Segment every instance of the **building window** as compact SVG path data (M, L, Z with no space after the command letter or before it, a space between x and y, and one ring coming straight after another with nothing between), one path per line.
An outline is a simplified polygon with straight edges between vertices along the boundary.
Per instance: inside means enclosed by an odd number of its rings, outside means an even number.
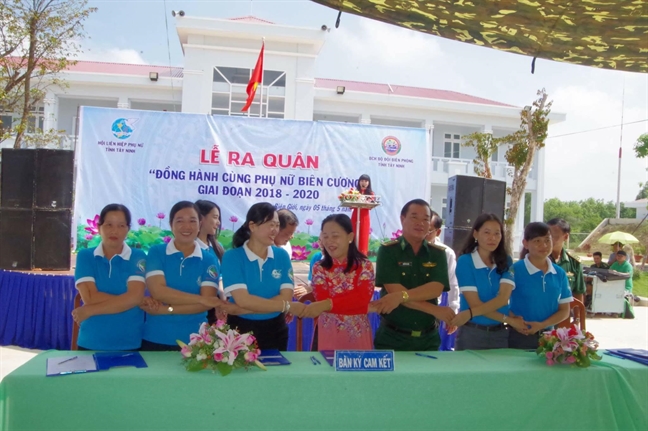
M44 106L34 107L30 110L30 115L28 119L27 126L27 133L35 133L43 131L44 123Z
M443 220L445 225L447 222L447 198L443 198L442 200L441 217Z
M13 122L13 118L11 114L9 113L0 113L0 130L10 129L12 126Z
M491 161L492 160L494 162L498 162L499 160L499 147L492 155Z
M460 159L461 136L457 134L444 134L444 157L449 158L453 158Z
M272 118L284 118L285 106L285 96L286 76L285 72L264 70L263 75L263 84L257 90L253 101L247 112L241 112L247 100L246 88L252 73L252 69L226 67L214 67L212 93L212 115L242 116Z

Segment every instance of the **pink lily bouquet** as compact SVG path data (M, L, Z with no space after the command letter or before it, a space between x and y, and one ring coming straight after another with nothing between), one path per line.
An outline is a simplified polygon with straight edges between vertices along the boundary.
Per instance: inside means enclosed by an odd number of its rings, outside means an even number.
M185 366L188 371L198 371L208 368L219 372L224 376L228 374L235 368L248 368L251 364L265 370L267 369L257 359L261 352L258 348L255 337L251 333L241 334L233 329L222 320L218 320L214 325L210 326L206 323L202 323L197 334L191 334L189 345L177 339L178 344L181 348L181 352Z
M539 341L539 346L537 350L537 354L546 358L547 365L554 365L555 363L572 364L584 368L589 367L592 360L599 360L602 358L597 353L598 343L590 332L584 333L574 325L568 328L558 328L551 331L544 332Z

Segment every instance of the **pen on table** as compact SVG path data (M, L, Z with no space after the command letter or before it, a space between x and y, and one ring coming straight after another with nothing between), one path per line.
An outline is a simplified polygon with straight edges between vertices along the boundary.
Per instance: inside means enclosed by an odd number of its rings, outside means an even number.
M318 365L321 365L321 362L316 358L318 357L313 356L314 361L317 362Z
M415 355L423 357L425 357L433 359L438 359L437 357L430 355L419 353L415 353Z
M71 361L77 359L77 356L73 356L75 357L72 357L58 363L58 365Z

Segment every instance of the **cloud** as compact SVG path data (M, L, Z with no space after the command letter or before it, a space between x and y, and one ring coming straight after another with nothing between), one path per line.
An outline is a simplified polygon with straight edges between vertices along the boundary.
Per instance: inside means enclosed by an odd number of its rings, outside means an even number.
M621 128L617 127L595 130L603 127L621 124L622 92L607 88L601 83L594 81L581 86L575 85L559 87L550 95L554 101L553 111L567 113L567 120L550 128L550 137L547 141L546 152L546 197L557 197L564 200L585 199L592 197L599 199L616 200L618 168L618 154ZM635 157L632 148L637 137L648 130L647 121L633 124L626 124L623 129L623 152L621 174L621 201L630 201L634 199L639 189L638 183L646 180L646 162ZM638 81L630 82L626 81L626 100L623 110L625 123L630 123L648 118L648 109L645 104L631 96L645 91L645 82Z
M111 47L91 47L85 48L84 52L80 54L78 60L107 62L133 64L148 64L143 58L138 51L131 49L126 49Z

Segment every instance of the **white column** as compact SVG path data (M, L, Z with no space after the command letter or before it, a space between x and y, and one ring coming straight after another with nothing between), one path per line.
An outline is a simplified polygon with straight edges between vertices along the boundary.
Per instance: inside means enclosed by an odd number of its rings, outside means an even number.
M57 120L58 100L56 96L52 93L48 92L43 100L44 106L44 116L43 131L46 132L53 129L56 130L57 128Z
M426 138L427 143L426 148L426 159L427 163L426 172L426 189L425 193L431 205L432 205L432 177L433 163L432 159L433 151L433 139L434 125L432 120L427 119L423 121L423 126L426 131ZM438 209L438 213L441 214L441 208L439 205Z
M359 120L360 124L371 124L371 119L370 115L366 113L362 113Z
M284 118L291 119L311 121L313 120L315 85L315 80L312 78L297 78L295 81L294 104L293 103L294 110L292 114L286 107L284 115ZM286 105L288 104L290 98L286 97Z
M211 88L204 89L203 80L206 79L205 74L202 70L194 69L183 69L182 99L182 112L188 113L211 114L211 109L212 93Z
M120 96L118 100L117 107L119 109L131 109L130 100L126 97Z

